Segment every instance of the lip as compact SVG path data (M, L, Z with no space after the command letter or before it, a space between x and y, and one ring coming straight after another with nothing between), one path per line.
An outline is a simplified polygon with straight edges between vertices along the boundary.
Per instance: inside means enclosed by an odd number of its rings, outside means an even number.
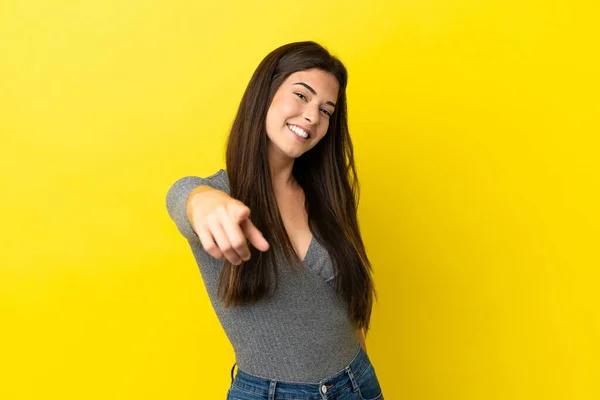
M289 126L286 126L289 133L295 140L301 143L306 143L309 139L309 137L305 138L301 137L291 130Z
M305 131L308 135L307 139L311 138L312 134L311 130L308 128L304 126L297 124L288 123L286 124L289 128L289 126L296 126L300 128Z

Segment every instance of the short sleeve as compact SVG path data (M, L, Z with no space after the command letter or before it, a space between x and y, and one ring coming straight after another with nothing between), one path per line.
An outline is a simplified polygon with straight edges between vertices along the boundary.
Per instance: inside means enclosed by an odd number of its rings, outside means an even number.
M169 215L176 225L181 234L187 239L191 241L200 241L197 235L194 231L187 216L186 207L187 199L191 191L197 187L203 185L209 186L224 192L230 195L230 187L226 171L222 169L212 175L205 178L194 176L189 176L181 178L174 183L169 189L166 196L166 205Z

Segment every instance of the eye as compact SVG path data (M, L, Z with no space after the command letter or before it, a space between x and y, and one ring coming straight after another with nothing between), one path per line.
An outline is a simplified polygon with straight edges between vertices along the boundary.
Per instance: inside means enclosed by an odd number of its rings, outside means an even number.
M331 117L332 113L330 112L326 109L323 109L322 107L321 111L327 115L329 117Z
M297 92L295 93L300 99L301 97L301 99L306 101L308 99L301 93Z

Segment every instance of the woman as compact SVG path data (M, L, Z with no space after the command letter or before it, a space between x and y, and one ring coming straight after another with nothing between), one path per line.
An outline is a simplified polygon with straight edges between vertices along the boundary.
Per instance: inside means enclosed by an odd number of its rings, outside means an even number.
M368 331L373 299L375 295L369 263L360 234L357 219L358 187L346 112L347 72L342 63L313 41L286 44L267 55L255 71L244 94L227 142L226 168L208 177L184 177L173 184L167 195L167 208L181 233L187 238L197 262L213 307L234 349L238 368L228 393L228 399L383 399L381 389L364 347L364 334Z

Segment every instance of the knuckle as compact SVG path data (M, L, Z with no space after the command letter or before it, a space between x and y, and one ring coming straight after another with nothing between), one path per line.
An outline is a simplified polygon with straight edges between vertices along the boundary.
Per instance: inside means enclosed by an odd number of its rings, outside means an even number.
M248 209L248 207L242 202L238 200L237 200L232 204L237 208L238 208L242 210Z
M207 220L205 219L201 219L195 222L195 227L199 229L198 230L209 232L209 225Z
M237 250L243 249L244 248L246 244L245 240L236 240L232 242L232 246Z
M204 248L205 251L210 253L215 252L216 249L217 251L217 248L215 244L211 244L204 246Z

